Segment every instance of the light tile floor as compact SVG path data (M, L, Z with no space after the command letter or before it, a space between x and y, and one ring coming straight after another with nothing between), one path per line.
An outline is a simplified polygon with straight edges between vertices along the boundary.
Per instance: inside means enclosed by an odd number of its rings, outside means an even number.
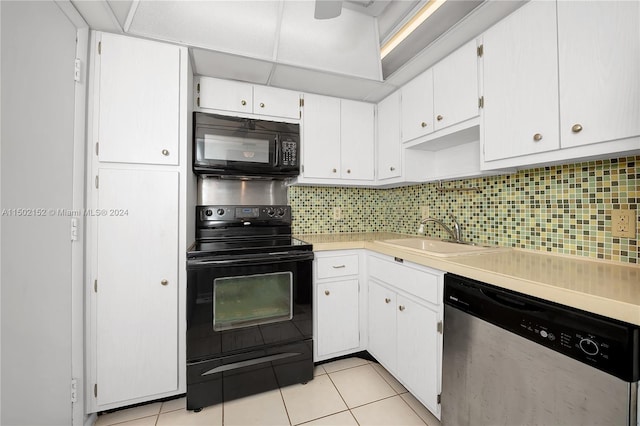
M219 426L265 426L269 425L360 426L378 425L385 426L415 425L422 426L440 426L440 422L414 397L380 365L360 358L352 357L316 366L314 379L306 384L294 385L205 408L199 414L185 410L185 398L159 403L152 403L99 416L94 426L189 426L196 425Z

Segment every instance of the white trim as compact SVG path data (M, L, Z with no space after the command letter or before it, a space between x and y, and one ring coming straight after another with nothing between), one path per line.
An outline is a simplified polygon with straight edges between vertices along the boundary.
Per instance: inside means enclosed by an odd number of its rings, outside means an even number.
M139 0L133 0L133 1L130 7L129 12L125 21L123 29L125 33L128 33L131 25L139 4Z

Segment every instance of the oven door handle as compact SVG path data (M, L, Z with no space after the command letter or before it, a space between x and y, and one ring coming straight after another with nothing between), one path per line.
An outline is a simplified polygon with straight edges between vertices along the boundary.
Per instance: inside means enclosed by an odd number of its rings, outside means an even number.
M209 258L197 259L192 259L188 261L188 268L194 268L228 267L239 266L244 266L263 265L283 263L305 261L310 261L314 259L314 255L313 252L303 252L301 253L278 253L270 255L255 257L228 259L218 259L218 260Z

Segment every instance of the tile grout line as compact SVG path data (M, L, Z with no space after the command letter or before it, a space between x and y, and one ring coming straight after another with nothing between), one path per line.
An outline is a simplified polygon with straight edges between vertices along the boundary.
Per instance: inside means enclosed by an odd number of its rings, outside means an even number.
M294 424L293 423L290 416L288 412L287 405L282 391L282 387L279 386L279 391L281 398L288 420L288 422L290 426ZM224 426L224 422L223 421L223 426Z

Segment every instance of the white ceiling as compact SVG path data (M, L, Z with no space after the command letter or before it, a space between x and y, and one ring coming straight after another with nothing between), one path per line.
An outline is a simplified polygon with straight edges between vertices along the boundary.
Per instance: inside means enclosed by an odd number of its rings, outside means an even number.
M405 42L381 63L378 46L424 4L426 0L344 0L341 16L327 20L314 20L314 0L207 0L203 1L103 0L71 0L93 30L122 33L180 44L190 47L192 64L196 74L242 81L345 98L377 102L521 5L524 1L476 0L450 0L420 28L420 32Z

